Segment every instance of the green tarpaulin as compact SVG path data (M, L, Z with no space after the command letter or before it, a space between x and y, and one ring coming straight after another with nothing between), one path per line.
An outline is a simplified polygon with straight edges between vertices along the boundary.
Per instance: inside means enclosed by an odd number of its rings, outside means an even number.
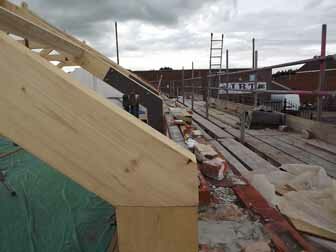
M85 252L106 252L115 230L115 217L113 207L109 204L63 175L26 151L21 150L15 153L0 159L0 170L7 174L6 181L16 191L17 196L13 197L1 182L0 184L0 252ZM16 150L18 147L6 139L0 138L0 155Z

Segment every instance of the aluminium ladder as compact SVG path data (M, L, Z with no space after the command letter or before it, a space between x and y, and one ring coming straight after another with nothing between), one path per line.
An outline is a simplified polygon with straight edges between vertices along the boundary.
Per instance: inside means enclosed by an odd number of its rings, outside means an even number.
M220 73L222 70L222 64L223 48L224 34L221 34L221 38L219 39L214 39L214 35L215 34L211 33L210 50L209 71L210 75L214 73ZM206 115L208 118L208 104L209 97L213 94L211 82L211 78L208 78L208 86L206 103ZM217 91L217 99L219 96L219 89ZM220 75L219 77L218 88L219 88L220 80Z

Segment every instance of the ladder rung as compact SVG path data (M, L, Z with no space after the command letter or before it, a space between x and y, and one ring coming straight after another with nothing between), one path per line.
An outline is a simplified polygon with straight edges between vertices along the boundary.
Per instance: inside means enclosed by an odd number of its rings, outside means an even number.
M211 48L211 50L222 50L222 48Z
M212 42L222 42L222 40L212 40Z
M222 64L211 64L211 66L220 66Z
M211 56L211 58L223 58L220 56Z

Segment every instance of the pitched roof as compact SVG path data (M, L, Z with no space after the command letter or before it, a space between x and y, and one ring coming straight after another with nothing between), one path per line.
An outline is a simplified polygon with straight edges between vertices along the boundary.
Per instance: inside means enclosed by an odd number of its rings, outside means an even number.
M297 72L312 71L321 69L320 68L320 64L317 60L317 62L312 62L304 64L302 67L297 70ZM336 69L336 59L332 58L328 58L326 62L326 69Z

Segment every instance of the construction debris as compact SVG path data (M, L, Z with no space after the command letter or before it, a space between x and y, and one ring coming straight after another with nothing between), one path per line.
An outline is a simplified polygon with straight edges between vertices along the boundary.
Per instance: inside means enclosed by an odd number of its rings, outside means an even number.
M304 129L300 132L302 133L302 137L306 139L310 139L314 138L314 135L310 130Z
M198 219L202 220L229 221L239 221L244 219L247 218L247 214L242 211L244 210L236 205L237 204L231 203L227 204L216 205L214 208L208 208L206 212L201 212Z
M210 145L198 143L195 146L195 151L196 159L200 162L207 161L205 160L211 159L219 155L218 154L215 150L214 150L212 146Z
M255 241L257 242L252 242L247 244L246 247L243 248L243 252L271 252L271 249L268 242L262 241Z
M203 135L201 131L199 130L193 130L192 132L192 136L196 138L202 136Z
M213 159L204 161L200 167L201 167L201 171L205 176L218 180L222 180L228 171L228 165L226 161L221 158L218 157Z
M289 131L289 127L286 125L281 125L278 127L279 131L284 132L288 132Z
M238 199L237 197L231 188L227 187L215 187L214 185L213 191L213 195L217 200L219 204L226 204L237 203Z
M182 108L175 107L171 107L170 106L169 111L173 116L176 119L174 120L182 121L188 124L191 124L192 122L192 113L186 109Z
M268 239L263 230L262 224L257 221L253 221L245 219L241 221L215 221L211 220L207 221L199 221L199 242L202 246L202 244L207 245L211 248L222 248L226 252L240 252L248 246L246 245L256 241L263 241L268 242Z
M290 218L291 221L297 229L305 232L336 241L336 183L326 173L322 167L302 164L290 164L281 166L282 170L268 173L267 175L259 174L252 177L251 182L258 191L262 193L266 200L273 205L278 206L281 212ZM277 196L276 192L283 196L281 197Z

